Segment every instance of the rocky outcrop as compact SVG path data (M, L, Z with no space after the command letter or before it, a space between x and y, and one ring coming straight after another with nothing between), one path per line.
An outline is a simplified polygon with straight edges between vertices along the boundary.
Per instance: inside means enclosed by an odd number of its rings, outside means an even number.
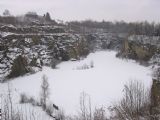
M160 81L158 80L153 80L153 82L151 90L151 107L150 108L151 120L159 120L160 118Z
M46 34L57 33L64 33L66 32L64 27L63 26L47 25L42 25L40 26L36 25L32 25L28 26L30 25L25 26L17 27L13 25L2 25L4 26L0 26L0 31L9 33L24 34L30 34L39 33L43 34L48 33Z
M89 47L89 49L93 51L96 50L102 49L106 50L104 49L113 50L118 50L120 49L122 45L122 41L124 38L124 37L120 35L122 34L110 33L91 33L93 34L88 34L85 36L87 40Z
M0 31L1 38L0 39L0 53L1 51L0 58L0 80L5 79L8 75L8 78L16 77L28 73L41 70L41 67L44 65L55 67L55 63L60 63L56 61L66 61L73 58L74 59L78 59L81 57L88 55L89 51L85 37L79 34L69 33L60 33L63 31L58 31L63 28L57 28L57 33L52 33L53 31L49 29L47 29L51 32L46 31L47 26L43 28L41 25L42 30L37 33L33 32L32 27L28 29L31 29L33 33L27 32L29 33L15 33L17 32L16 30L14 34L12 30L12 32L8 32ZM22 62L22 64L18 67L17 65L18 61L23 61L22 57L19 56L24 56L27 60L27 65ZM22 73L19 72L22 71Z
M160 41L159 43L160 37L156 37L152 36L154 37L144 36L130 36L125 40L123 41L123 45L120 51L117 56L119 56L132 59L139 61L142 61L147 62L156 54L160 54Z

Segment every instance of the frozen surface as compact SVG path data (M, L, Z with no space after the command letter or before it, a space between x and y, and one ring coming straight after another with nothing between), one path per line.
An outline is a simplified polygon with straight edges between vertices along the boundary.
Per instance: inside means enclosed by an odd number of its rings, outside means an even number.
M88 57L83 60L79 61L72 61L64 62L58 65L56 69L52 69L48 67L44 67L42 71L32 75L28 76L20 77L15 79L10 82L13 90L14 90L14 98L15 102L18 102L18 94L24 92L31 96L38 98L40 92L41 78L44 73L47 76L50 84L50 100L56 104L64 109L65 113L70 114L76 114L79 109L79 98L81 92L85 92L90 95L93 107L98 106L104 106L107 108L113 102L119 99L122 95L123 88L124 84L130 80L139 80L144 83L146 87L150 87L151 83L151 71L149 67L141 66L133 61L129 60L125 60L119 59L115 57L116 52L100 51L95 53L91 53ZM5 82L4 84L0 84L0 91L1 93L6 91L7 85ZM87 65L89 69L80 69ZM92 62L93 64L93 68L89 67Z

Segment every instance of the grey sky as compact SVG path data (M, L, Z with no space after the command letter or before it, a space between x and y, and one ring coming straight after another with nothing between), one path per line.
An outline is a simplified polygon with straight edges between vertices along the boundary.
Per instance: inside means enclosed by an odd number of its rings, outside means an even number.
M105 20L110 20L115 21L115 20L136 21L142 21L147 20L151 22L154 21L159 22L160 18L160 12L159 14L160 8L160 0L0 0L0 14L2 14L5 9L9 9L10 10L12 14L22 14L28 11L35 11L40 14L43 14L48 11L51 14L52 18L64 20L66 21L71 20L80 20L91 19L100 21L104 19Z

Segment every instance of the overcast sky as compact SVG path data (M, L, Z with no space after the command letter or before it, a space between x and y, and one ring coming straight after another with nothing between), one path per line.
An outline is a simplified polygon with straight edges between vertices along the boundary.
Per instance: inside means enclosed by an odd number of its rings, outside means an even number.
M0 0L0 14L2 14L5 9L9 9L11 13L15 15L20 14L26 13L28 11L34 11L38 13L39 14L43 14L48 11L51 15L53 19L60 19L65 21L74 20L80 20L91 19L100 21L104 19L105 20L109 20L113 21L118 20L116 21L122 20L129 21L127 22L134 21L142 21L147 20L151 22L153 21L158 22L159 22L160 18L160 0Z

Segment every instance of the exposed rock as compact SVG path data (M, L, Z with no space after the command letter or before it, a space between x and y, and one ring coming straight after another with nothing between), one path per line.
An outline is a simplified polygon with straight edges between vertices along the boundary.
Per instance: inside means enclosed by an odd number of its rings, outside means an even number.
M30 32L26 33L17 32L17 29L25 29L23 28L25 27L12 29L14 31L5 33L4 31L0 32L1 37L0 40L0 52L3 54L0 54L0 62L1 60L0 67L0 78L5 78L6 76L10 77L8 78L17 77L26 73L28 73L41 70L42 66L45 65L55 67L55 65L53 65L53 59L55 59L58 61L66 61L70 59L78 59L81 57L88 55L89 51L87 44L87 40L81 35L79 34L65 33L60 33L64 31L59 30L62 29L65 31L62 27L56 27L58 33L50 33L54 27L43 26L37 27L42 29L37 33L33 31L36 30L36 26L33 27L27 28ZM25 65L26 64L22 64L19 68L15 65L17 60L17 56L19 58L18 60L22 60L22 58L20 59L19 56L24 54L27 59L28 65L26 69ZM22 73L18 73L14 75L13 75L17 70L14 69L18 68L16 69L22 69L24 66L24 70L22 70ZM50 28L49 31L47 31L47 28ZM12 28L14 26L9 26L9 28L11 27ZM27 69L28 67L30 70ZM34 33L29 33L32 32Z
M125 40L124 40L122 48L118 54L118 56L119 56L132 59L139 61L143 62L142 61L148 62L154 55L158 53L158 54L160 53L159 40L158 42L159 38L155 39L154 40L154 36L149 38L152 39L153 39L154 43L153 41L154 44L149 44L151 43L145 42L144 42L146 38L147 37L142 37L139 41L139 37L138 36L136 37L129 37ZM155 44L156 42L157 39L157 44ZM150 42L152 40L148 41Z
M151 116L154 116L150 118L152 119L150 120L159 120L160 118L159 114L160 116L160 81L158 80L153 80L153 82L151 90L151 105L150 112Z
M93 51L95 50L102 49L117 50L119 50L121 48L122 44L123 36L120 35L122 34L108 33L91 33L93 34L88 34L84 37L87 39L89 49Z

